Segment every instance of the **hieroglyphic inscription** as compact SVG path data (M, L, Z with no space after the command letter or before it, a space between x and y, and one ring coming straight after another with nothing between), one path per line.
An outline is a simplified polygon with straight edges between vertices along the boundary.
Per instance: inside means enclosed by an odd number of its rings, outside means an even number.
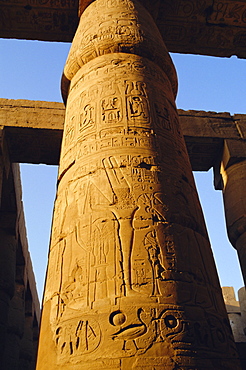
M146 92L145 87L146 87L145 83L136 81L127 81L126 88L127 109L128 117L129 120L134 122L135 123L140 122L141 124L145 123L149 123L150 118L147 95Z
M178 0L170 1L172 0L167 0L162 5L160 9L159 18L161 14L161 18L166 19L171 19L168 17L172 17L172 19L180 19L185 18L185 19L189 18L193 20L193 21L197 19L202 20L203 18L206 14L206 9L210 7L211 5L211 0L201 0L203 1L195 0Z
M225 312L220 315L213 304L219 296L216 273L207 271L206 266L213 264L183 137L180 132L174 100L176 90L175 73L155 25L144 8L130 0L97 0L86 9L65 68L66 79L72 79L69 91L60 166L54 230L51 242L51 269L53 264L57 266L57 280L52 279L52 269L48 273L44 313L49 319L48 326L56 349L58 365L81 364L82 368L95 368L98 360L105 363L110 359L122 359L118 369L132 368L146 360L150 369L166 362L166 357L170 356L177 367L200 368L200 358L206 362L206 358L220 358L229 352L224 327ZM183 9L189 12L189 1Z
M14 36L18 32L29 38L33 38L33 35L30 37L30 31L38 34L42 33L42 39L49 39L51 37L56 40L64 39L64 41L72 37L68 35L73 33L75 30L77 22L77 16L76 12L71 12L60 9L50 8L46 10L43 6L39 9L30 7L30 9L23 9L23 6L18 7L8 7L1 9L0 18L0 28L3 34L8 30L9 35L12 31ZM48 34L52 31L52 36Z
M63 357L72 356L76 356L84 354L88 354L95 350L98 346L100 342L101 338L101 332L100 328L98 324L95 320L92 319L88 320L79 320L78 322L72 321L73 322L68 321L64 326L56 328L55 338L56 344L60 353Z
M120 77L123 72L123 60L118 59L117 63L108 56L110 63L112 63L111 71L105 70L107 74L114 73L118 73L117 83L103 80L97 85L88 85L88 90L80 94L82 110L79 117L74 117L74 122L79 122L79 128L75 126L77 142L76 146L77 150L77 158L82 159L85 155L92 154L111 147L131 147L151 149L156 144L154 143L155 137L151 128L151 111L156 113L155 122L157 131L159 131L175 130L177 125L174 119L174 115L169 111L174 109L165 97L166 102L161 103L157 101L153 101L149 102L146 87L146 83L140 80L128 79L126 80ZM140 62L130 60L125 67L130 67L133 75L141 73L142 68ZM66 144L66 146L68 164L74 160L70 156L70 148ZM75 81L70 90L76 94L79 84ZM67 129L64 134L65 136L70 134L70 125L69 120L66 121ZM172 94L169 82L166 89ZM94 76L95 70L94 67L90 73ZM152 68L146 68L152 74ZM104 69L100 67L101 75ZM88 84L90 79L83 82ZM159 79L166 81L164 74L164 78ZM72 103L76 107L77 103ZM70 143L74 146L74 141Z
M75 8L77 4L77 1L75 0L31 0L27 3L31 6L43 7L46 8L46 7L51 8ZM21 5L23 1L19 0L1 0L0 3L0 4L3 3L7 5Z
M170 50L177 52L182 48L183 52L194 52L194 47L202 54L208 55L229 56L235 54L244 58L245 43L246 33L244 29L245 25L245 15L246 7L244 1L212 1L208 0L204 1L178 1L166 1L161 4L158 14L158 18L157 22L163 36ZM212 25L219 25L228 27L207 27L207 24ZM185 19L185 23L181 20Z
M235 1L231 2L227 1L223 1L215 0L213 3L212 12L211 16L209 18L209 22L219 24L235 24L238 26L242 26L246 24L246 5L244 1Z
M163 19L171 19L168 17L174 17L174 19L190 18L193 22L198 19L201 21L207 20L210 23L214 23L237 24L238 27L246 23L246 6L244 1L237 0L235 1L225 1L217 0L213 1L209 0L198 1L184 0L178 0L172 1L168 0L162 5L161 10L162 8L161 14Z
M84 80L84 88L89 87L86 93L79 94L84 122L96 122L81 130L81 122L79 128L81 135L77 142L77 159L81 165L76 170L76 177L84 177L86 192L86 199L91 213L96 212L84 225L86 210L76 226L77 244L87 245L88 291L84 296L84 304L93 308L98 300L109 299L113 297L125 297L139 293L155 297L162 297L165 290L164 285L166 278L170 278L172 271L177 271L176 248L172 233L168 233L164 239L160 236L168 222L169 207L165 203L165 198L160 189L163 163L169 163L170 155L175 157L173 150L180 141L179 149L183 148L182 137L178 128L177 116L170 101L168 90L155 92L157 88L151 86L147 77L144 79L135 77L142 73L142 69L132 71L132 56L127 65L122 63L119 55L118 62L113 64L111 71L107 70L107 78L117 73L117 82L105 81L104 69L100 68L97 73L98 84L93 86ZM180 200L178 206L180 213L182 208L182 222L189 218L188 200L184 201L180 190L181 182L173 181L171 186L176 189L175 197ZM159 155L149 155L157 145L155 134L176 138L165 147L171 153L162 157L163 146L158 147ZM126 155L124 147L137 148L137 142L147 144L138 147L147 151L145 155ZM105 248L98 240L100 234L104 235L104 230L108 230L105 236L114 235L114 243ZM116 268L117 278L110 277L109 267L113 260L109 256L109 250L113 251L114 261ZM71 88L76 99L78 86L76 79ZM130 69L126 79L122 79L121 75L129 65ZM93 106L93 113L84 114L85 107ZM86 163L85 157L94 155L93 163ZM104 226L96 227L96 219L104 222ZM121 151L116 155L111 151L115 146ZM108 212L108 217L102 216L102 208ZM154 123L151 127L151 114L155 115ZM108 61L112 63L111 56L104 56ZM80 231L82 227L87 230L86 234ZM178 156L185 155L180 149ZM184 166L180 164L180 170L184 171ZM86 185L88 174L91 179ZM96 256L104 256L103 263L101 258ZM69 303L75 307L77 303ZM135 79L130 77L134 73ZM87 235L87 243L84 235Z
M153 346L155 342L159 343L168 342L178 349L181 341L184 352L190 349L191 344L195 348L201 347L206 350L220 347L221 350L228 350L229 347L225 340L227 333L227 324L214 315L203 319L202 323L198 321L194 318L188 327L187 322L185 311L178 306L171 307L159 306L159 308L138 308L135 319L131 322L124 311L120 310L111 313L109 320L110 324L114 326L114 330L111 336L112 340L121 342L121 346L122 355L126 354L137 355L144 353L148 349Z

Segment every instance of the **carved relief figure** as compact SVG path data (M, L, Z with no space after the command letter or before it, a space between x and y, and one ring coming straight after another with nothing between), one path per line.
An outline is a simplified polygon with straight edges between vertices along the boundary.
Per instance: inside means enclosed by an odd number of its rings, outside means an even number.
M119 226L119 237L121 248L124 279L125 289L125 294L129 295L132 291L131 280L131 256L133 244L133 237L134 235L132 225L132 221L133 215L137 208L128 183L117 163L114 157L112 157L103 160L103 164L114 196L114 201L112 205L113 211L117 219Z
M93 227L92 232L93 232L92 241L93 244L92 249L92 259L91 264L94 270L95 288L95 300L104 298L108 297L108 288L107 283L110 277L107 270L108 266L111 262L108 258L108 256L113 254L112 248L112 243L110 239L111 232L112 228L112 223L105 218L97 220L93 223Z
M184 141L180 136L175 108L176 79L175 70L156 26L145 8L140 4L131 0L98 0L90 3L83 13L64 72L66 79L71 81L68 93L66 120L59 178L56 216L50 254L52 261L49 267L41 333L38 369L108 369L148 369L201 368L205 360L204 368L222 368L228 354L222 318L226 320L226 311L218 312L216 301L222 302L206 234L200 232L204 227ZM202 329L204 323L214 342L213 348L209 347L209 341ZM54 264L57 272L56 282L52 281ZM50 360L46 346L54 349ZM228 369L238 369L230 359ZM206 271L206 265L212 266L210 273Z
M147 250L148 254L148 258L151 265L152 273L152 282L153 280L152 294L153 296L160 295L160 291L158 283L158 279L162 279L162 272L165 270L161 262L161 253L155 231L153 231L148 233L145 237L144 241L145 249Z

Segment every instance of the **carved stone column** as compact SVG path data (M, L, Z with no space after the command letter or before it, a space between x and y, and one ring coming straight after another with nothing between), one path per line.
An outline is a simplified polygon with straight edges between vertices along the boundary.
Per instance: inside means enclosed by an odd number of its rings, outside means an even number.
M16 207L13 188L10 166L10 162L7 147L7 143L5 139L5 132L3 127L0 127L0 369L7 369L11 368L6 365L6 359L8 348L11 326L15 326L15 320L11 320L11 314L13 306L13 298L15 294L16 251L17 249L16 226ZM12 346L12 357L16 362L15 349L18 353L18 347Z
M0 228L0 368L3 368L7 340L8 336L8 317L11 306L11 300L14 294L15 290L15 275L16 253L16 238L7 230L3 228ZM3 213L4 216L8 217L9 216Z
M24 299L25 289L24 285L16 282L15 287L15 292L13 297L10 302L8 314L8 319L7 334L4 347L4 354L2 366L2 369L11 370L19 370L20 353L20 349L21 339L24 333L24 328L25 310Z
M180 132L177 112L174 102L177 84L175 70L161 37L150 15L137 1L123 0L96 0L84 11L65 66L63 91L68 95L64 135L60 163L58 192L55 207L42 319L37 369L217 369L238 369L235 350L200 206L183 137Z
M246 186L246 144L244 141L234 140L225 140L223 156L222 158L221 171L223 187L223 195L226 221L228 236L230 241L237 251L245 284L246 284L246 200L245 196Z

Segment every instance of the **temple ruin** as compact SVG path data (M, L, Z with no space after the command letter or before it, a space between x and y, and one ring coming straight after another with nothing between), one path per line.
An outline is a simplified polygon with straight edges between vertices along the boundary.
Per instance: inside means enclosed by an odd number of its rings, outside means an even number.
M227 313L231 322L238 321L237 302L231 297L226 311L193 178L192 171L207 171L213 167L215 188L223 191L228 237L238 254L243 276L246 281L246 218L245 213L246 115L177 110L175 104L177 85L176 71L168 52L191 53L205 55L246 58L246 5L244 1L180 0L154 2L129 0L63 1L8 1L0 4L0 37L72 42L62 81L64 104L21 100L0 99L1 145L1 234L3 248L1 254L1 320L0 367L4 369L98 369L102 367L106 369L243 369L245 365L245 344L241 343L242 332L232 335ZM21 198L21 188L18 163L59 164L58 185L41 322L37 362L35 357L40 317L39 306L27 244Z

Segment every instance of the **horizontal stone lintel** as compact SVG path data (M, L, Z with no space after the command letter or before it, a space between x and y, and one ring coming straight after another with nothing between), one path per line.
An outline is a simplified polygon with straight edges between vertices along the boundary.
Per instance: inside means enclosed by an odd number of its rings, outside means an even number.
M25 163L43 163L58 166L65 114L65 108L63 103L38 101L4 99L0 99L0 127L4 131L7 142L10 158L12 162ZM186 111L179 109L179 116L189 155L193 171L208 171L217 161L222 152L224 141L232 140L235 146L239 148L245 148L246 142L246 115L240 114L230 115L230 113L222 113L199 111ZM240 153L236 154L241 158Z
M245 0L209 0L197 1L165 0L157 1L141 0L144 6L148 9L155 20L167 47L170 52L208 55L223 57L228 57L235 55L241 58L246 58L245 42L246 36L246 5ZM71 42L78 24L79 16L92 0L58 0L54 1L50 0L43 1L31 0L27 2L23 0L10 0L0 2L0 37L49 41Z

